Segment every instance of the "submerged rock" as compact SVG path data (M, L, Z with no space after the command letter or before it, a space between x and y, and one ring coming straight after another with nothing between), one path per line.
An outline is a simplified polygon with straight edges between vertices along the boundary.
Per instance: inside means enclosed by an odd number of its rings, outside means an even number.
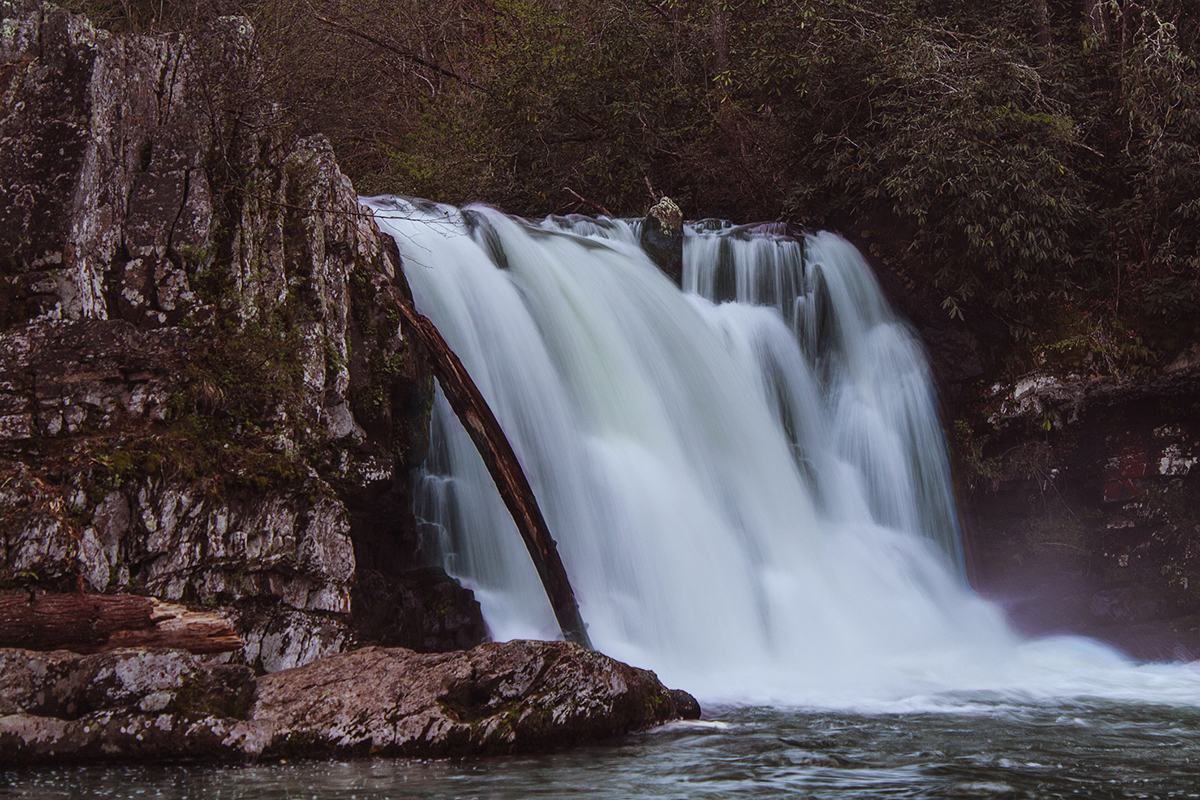
M105 760L180 759L247 760L282 757L344 757L383 755L430 758L534 751L588 743L641 730L700 711L688 694L668 691L653 674L570 643L517 641L482 645L472 650L445 654L421 654L401 648L365 648L257 679L244 667L206 665L179 651L116 651L95 656L0 649L0 764L36 764Z

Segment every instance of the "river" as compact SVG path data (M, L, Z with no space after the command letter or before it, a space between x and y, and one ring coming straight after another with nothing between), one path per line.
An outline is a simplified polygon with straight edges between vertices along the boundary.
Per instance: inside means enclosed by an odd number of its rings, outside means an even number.
M636 800L643 798L824 798L844 800L855 798L1090 798L1200 798L1200 711L1192 708L1088 700L1042 704L978 699L964 702L956 713L862 714L755 707L715 708L700 722L680 723L590 747L543 755L426 762L387 759L337 762L271 763L248 766L161 765L117 767L70 767L33 771L10 771L0 776L0 799L139 798L230 800L385 800L475 798L502 800L585 797Z

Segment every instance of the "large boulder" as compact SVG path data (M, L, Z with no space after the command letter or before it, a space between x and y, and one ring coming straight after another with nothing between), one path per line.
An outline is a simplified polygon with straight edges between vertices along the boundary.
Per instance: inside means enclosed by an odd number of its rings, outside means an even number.
M382 755L430 758L536 751L594 742L651 727L699 710L688 694L668 691L653 674L566 642L513 642L482 645L471 651L422 655L406 649L365 648L258 678L246 667L204 666L184 652L120 650L93 656L0 649L0 764L37 764L106 760L180 759L251 760L266 757L345 757Z
M672 697L655 675L570 643L517 641L482 645L470 651L440 654L419 654L401 649L368 648L262 678L252 719L272 730L262 754L276 756L332 755L342 757L367 754L436 757L519 752L576 745L644 729L678 717Z

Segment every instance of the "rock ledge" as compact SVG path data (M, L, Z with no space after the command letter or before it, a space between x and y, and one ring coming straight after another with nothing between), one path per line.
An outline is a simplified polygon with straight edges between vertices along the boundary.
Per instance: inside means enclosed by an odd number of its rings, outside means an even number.
M122 650L87 657L65 652L40 653L14 649L0 650L0 764L40 764L89 761L186 760L250 761L262 758L395 756L433 758L525 752L583 744L648 728L693 712L694 700L684 693L666 689L655 675L570 643L517 641L485 644L468 651L422 654L400 648L367 647L254 679L249 668L207 664L184 651Z

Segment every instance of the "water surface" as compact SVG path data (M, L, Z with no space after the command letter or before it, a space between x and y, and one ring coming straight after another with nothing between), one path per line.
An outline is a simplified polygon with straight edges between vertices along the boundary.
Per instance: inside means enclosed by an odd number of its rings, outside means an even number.
M965 699L958 713L861 714L757 708L723 708L697 723L680 723L590 747L535 756L424 762L397 760L279 763L234 767L174 765L74 768L9 772L0 778L0 798L212 798L216 800L327 798L362 799L541 798L838 798L1200 798L1200 711L1191 708L1084 701L1043 705Z

